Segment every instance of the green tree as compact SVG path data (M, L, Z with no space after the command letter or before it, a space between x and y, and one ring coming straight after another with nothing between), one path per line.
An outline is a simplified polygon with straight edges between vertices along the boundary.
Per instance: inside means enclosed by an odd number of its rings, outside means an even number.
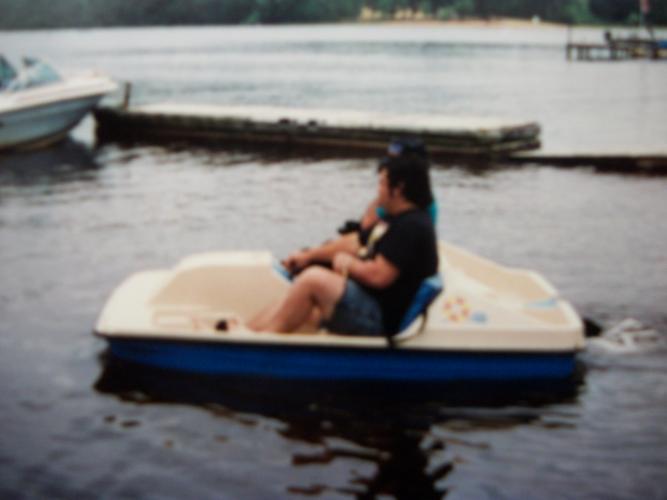
M395 0L376 0L375 4L375 8L381 12L389 16L393 16L396 10L397 6Z
M634 13L636 14L638 9L638 4L637 0L591 0L590 7L593 14L606 21L615 22L625 22L629 16Z
M555 19L570 24L580 24L584 23L591 24L597 22L597 20L590 10L588 0L570 0L563 6L561 19Z
M527 18L537 15L546 20L573 23L589 22L622 23L638 18L638 0L632 0L178 0L61 0L0 0L0 29L141 25L271 23L304 22L331 22L357 18L363 5L392 17L398 9L420 10L442 18L477 16L477 17L504 16ZM667 24L667 0L651 0L651 21L655 24Z

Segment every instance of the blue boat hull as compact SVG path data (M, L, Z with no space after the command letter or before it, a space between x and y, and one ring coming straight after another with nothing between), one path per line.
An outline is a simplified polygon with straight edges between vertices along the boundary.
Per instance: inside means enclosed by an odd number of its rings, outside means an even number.
M506 380L561 379L569 377L575 372L575 354L571 352L561 353L476 353L443 351L439 352L402 349L388 349L324 347L301 345L269 345L171 341L117 338L108 339L112 355L120 359L149 366L199 374L253 376L299 380L343 380L443 382L469 380Z

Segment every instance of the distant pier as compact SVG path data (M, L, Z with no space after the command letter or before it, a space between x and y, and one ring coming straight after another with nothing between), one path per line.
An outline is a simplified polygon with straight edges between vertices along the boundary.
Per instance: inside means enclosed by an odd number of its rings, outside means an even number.
M446 117L438 115L401 115L356 111L288 109L264 107L237 107L185 104L156 104L143 106L102 107L94 111L98 138L103 141L144 141L229 143L243 145L304 146L352 151L384 152L391 139L408 136L419 137L424 141L433 155L481 157L505 157L518 152L537 149L540 145L540 127L538 123L484 118Z
M662 40L635 38L613 38L610 34L606 34L605 43L588 43L568 42L566 45L566 56L568 60L576 59L582 61L615 61L637 59L649 59L654 60L667 59L667 40Z

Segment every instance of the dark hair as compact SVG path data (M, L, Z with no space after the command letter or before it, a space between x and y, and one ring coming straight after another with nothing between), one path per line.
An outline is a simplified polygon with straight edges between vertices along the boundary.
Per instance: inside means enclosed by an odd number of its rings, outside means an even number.
M391 189L402 185L403 191L403 196L409 201L415 204L421 209L426 209L434 200L432 192L429 171L429 163L425 158L420 155L412 154L402 154L402 155L385 158L380 163L378 167L378 172L385 170L387 173L388 182Z
M389 156L400 156L408 154L413 154L428 160L428 153L425 145L421 139L414 137L403 137L394 139L388 144L387 152Z

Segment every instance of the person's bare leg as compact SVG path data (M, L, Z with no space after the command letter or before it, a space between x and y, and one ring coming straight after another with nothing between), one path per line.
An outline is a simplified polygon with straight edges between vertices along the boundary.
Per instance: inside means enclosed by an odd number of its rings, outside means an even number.
M252 330L259 331L265 330L269 322L277 312L282 304L282 300L271 304L263 309L246 323L247 327Z
M262 329L270 331L283 332L291 332L296 330L311 318L316 308L321 311L321 318L330 318L335 305L343 294L345 287L345 278L329 270L317 267L306 269L296 280L274 315Z
M318 307L314 307L309 318L306 321L299 329L298 332L311 333L315 333L319 330L322 319L322 315L321 311Z

